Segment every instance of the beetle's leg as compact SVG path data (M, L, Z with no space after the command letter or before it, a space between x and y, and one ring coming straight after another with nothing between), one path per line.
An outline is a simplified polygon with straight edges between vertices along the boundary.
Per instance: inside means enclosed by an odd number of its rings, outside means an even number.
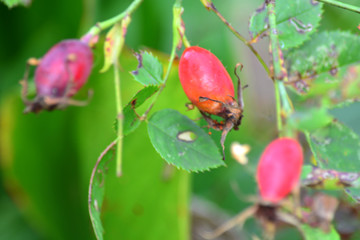
M237 72L237 68L240 66L239 70L242 71L243 67L244 66L240 63L237 63L234 70L234 74L235 74L238 80L238 86L237 90L238 100L238 104L241 109L245 108L244 107L244 104L242 92L243 88L241 86L241 81L239 76Z
M225 104L224 103L218 100L207 98L209 97L204 97L200 96L199 98L199 102L210 101L216 102L221 104Z
M204 112L202 111L200 111L201 114L208 124L208 127L211 128L215 129L216 130L220 130L220 132L223 128L223 124L219 123Z
M35 58L31 58L27 60L26 67L23 79L19 82L22 86L22 90L21 95L23 102L27 105L29 105L33 103L33 101L30 101L28 98L28 81L30 69L31 66L37 66L40 62L41 61Z
M228 221L223 224L213 231L211 232L206 232L201 234L203 238L208 239L213 239L218 237L227 231L231 229L237 225L241 228L247 219L255 214L257 210L257 205L252 205Z
M224 144L226 137L229 132L234 126L234 125L233 121L229 119L229 121L228 119L224 125L223 130L221 135L221 139L220 142L222 147L223 153L223 160L225 160L225 148Z

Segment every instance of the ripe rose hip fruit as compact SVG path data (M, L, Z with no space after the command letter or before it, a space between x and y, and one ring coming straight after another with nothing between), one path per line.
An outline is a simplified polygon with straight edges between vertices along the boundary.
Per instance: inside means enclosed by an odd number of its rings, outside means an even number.
M303 153L301 145L295 139L289 138L278 138L270 143L266 148L262 154L259 163L257 170L257 178L260 194L263 200L268 201L275 204L281 200L290 193L299 181L303 160Z
M79 40L64 40L52 47L39 62L35 72L35 82L37 95L33 102L26 99L27 91L27 78L26 76L23 82L24 88L23 93L24 101L27 106L24 112L38 112L43 109L48 110L52 110L56 108L62 108L69 104L74 105L82 105L81 102L70 99L86 82L92 69L93 61L92 51L86 43Z
M193 46L185 49L180 59L179 68L179 78L185 93L191 102L198 108L205 119L208 122L209 126L217 130L223 130L221 140L221 144L224 151L224 142L227 134L232 128L237 129L241 122L243 110L243 104L241 94L241 86L239 76L238 79L238 101L235 100L234 95L234 88L233 83L228 73L225 68L217 57L209 51L197 46ZM210 114L219 116L225 119L225 123L220 123L210 118Z

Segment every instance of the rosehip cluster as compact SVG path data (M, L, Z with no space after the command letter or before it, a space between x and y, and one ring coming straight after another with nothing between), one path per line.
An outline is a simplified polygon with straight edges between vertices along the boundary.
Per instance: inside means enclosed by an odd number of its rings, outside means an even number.
M91 71L93 63L93 55L91 49L85 42L78 40L64 40L52 47L45 55L42 59L38 61L33 59L28 60L28 65L38 65L35 72L35 82L37 95L33 101L27 99L27 86L28 70L26 71L24 80L22 81L23 87L23 100L27 107L24 112L34 112L36 113L42 110L51 110L59 108L63 108L69 105L83 105L87 103L78 101L69 98L72 96L86 83Z
M236 101L234 97L234 88L233 83L228 73L225 68L217 57L209 51L197 46L195 46L186 48L181 57L179 65L179 77L185 93L191 102L198 108L204 119L208 122L209 126L217 130L222 130L221 144L224 151L224 143L227 133L233 128L237 130L243 116L243 106L240 80L238 76L238 100ZM225 123L214 121L209 115L216 115L225 119Z

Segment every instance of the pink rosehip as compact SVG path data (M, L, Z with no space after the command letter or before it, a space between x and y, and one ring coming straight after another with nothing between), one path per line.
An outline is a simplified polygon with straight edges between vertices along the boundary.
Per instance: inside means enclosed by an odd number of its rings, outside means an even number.
M262 154L259 163L257 170L257 179L261 197L264 200L275 204L288 195L298 183L300 177L303 161L303 153L301 145L295 139L289 138L278 138L270 143L266 148Z

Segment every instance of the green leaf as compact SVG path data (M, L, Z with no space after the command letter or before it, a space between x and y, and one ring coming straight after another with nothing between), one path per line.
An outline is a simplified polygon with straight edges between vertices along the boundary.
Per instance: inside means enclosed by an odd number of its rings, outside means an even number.
M105 190L105 197L101 214L101 218L104 229L104 239L108 240L119 239L138 239L155 240L159 239L176 240L188 239L189 234L189 212L190 176L187 172L178 170L171 166L170 171L164 166L165 162L155 150L148 138L147 127L144 123L140 125L135 134L129 134L123 142L123 174L121 178L117 177L115 173L115 161L110 161L108 165L109 169L106 177ZM74 166L78 165L77 178L82 180L84 187L80 193L86 193L89 185L89 178L97 157L114 138L114 132L111 127L114 121L115 99L113 94L109 94L114 88L112 72L101 74L94 70L95 76L92 76L95 81L91 81L91 87L96 90L96 97L87 108L69 108L66 112L72 109L76 119L69 119L73 127L71 133L76 133L73 137L74 147L77 151L76 158L69 158ZM162 109L171 102L173 108L184 109L185 94L173 94L181 85L178 79L177 71L172 71L169 76L167 90L163 92L154 108ZM123 99L130 99L134 96L139 85L130 74L123 74L122 79ZM124 48L120 58L123 69L130 69L137 64L131 52ZM88 226L81 228L94 235L88 224L88 210L85 220L80 222ZM159 55L159 59L163 64L167 64L168 56ZM84 198L82 210L87 203L87 197ZM91 237L84 236L75 239L91 239ZM68 136L70 131L61 131ZM100 55L102 49L96 49ZM80 161L75 165L74 160Z
M107 163L112 159L114 155L114 151L111 151L116 142L114 141L108 146L100 156L97 161L91 175L89 189L89 211L90 217L97 240L103 240L104 229L102 225L101 218L101 210L105 194L105 190L104 186L107 173Z
M123 111L124 116L123 129L123 135L127 135L137 129L141 122L135 112L136 108L137 108L143 104L146 100L159 90L159 86L148 86L139 91L124 108Z
M127 30L127 27L132 19L128 16L126 16L122 21L115 24L107 34L106 37L104 45L104 65L100 72L105 72L109 69L111 65L116 64L117 64L118 59L124 44Z
M356 134L360 135L359 115L353 113L359 113L360 111L360 102L349 101L345 101L340 104L333 106L334 107L328 111L332 115L341 122L350 127Z
M323 127L330 123L333 119L333 117L332 116L328 114L327 110L324 108L312 108L307 110L297 111L293 113L293 114L289 116L288 120L288 124L293 128L303 131L309 131L311 132Z
M163 74L163 68L160 62L151 53L145 52L141 52L139 53L135 53L135 55L138 61L138 66L136 70L131 72L135 79L137 81L146 86L149 85L158 85L164 82L162 78Z
M320 129L308 135L308 141L311 149L314 155L317 165L322 168L327 169L332 169L337 171L346 172L358 172L360 168L360 139L358 135L354 133L351 129L337 121L335 121L325 127Z
M30 5L32 1L30 0L0 0L2 2L10 8L17 6L28 6Z
M188 171L202 171L224 165L221 154L212 139L203 130L187 117L172 109L165 109L155 113L150 119L148 125L148 131L151 142L160 155L169 163Z
M322 9L323 4L318 2L307 0L294 0L290 1L284 0L277 0L275 9L277 26L280 48L283 50L298 46L307 40L312 33L314 33L321 19ZM257 9L250 19L249 28L250 34L253 42L256 42L258 38L262 36L269 29L267 9L265 3L258 9Z
M318 228L314 228L304 224L300 226L304 234L305 238L305 240L320 240L318 239L325 240L340 240L340 237L338 233L333 226L331 226L330 231L327 233Z
M360 202L360 188L347 188L345 191L348 195L354 202L359 204Z
M302 180L307 178L307 177L311 172L313 170L313 166L305 164L302 166L301 177Z
M307 42L302 46L287 53L285 57L285 64L289 74L289 79L296 82L295 87L299 93L306 92L308 97L321 95L335 103L347 98L360 96L360 89L356 86L360 83L359 68L351 65L358 64L360 60L360 56L358 53L360 50L360 36L345 32L335 31L333 32L322 32L313 36L312 40Z

